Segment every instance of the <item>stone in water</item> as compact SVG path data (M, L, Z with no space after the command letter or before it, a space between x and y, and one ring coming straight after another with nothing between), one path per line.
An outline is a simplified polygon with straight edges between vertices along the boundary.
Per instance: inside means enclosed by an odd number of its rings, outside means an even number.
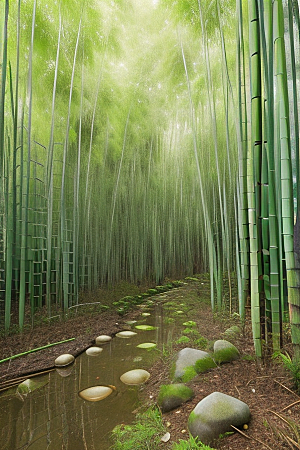
M137 344L137 348L149 349L152 348L156 347L158 345L155 343L142 343L138 345Z
M124 384L131 385L137 385L142 384L148 380L150 376L150 373L143 369L134 369L123 374L120 378L120 379Z
M117 337L122 338L129 338L137 334L138 333L136 333L132 331L121 331L116 334Z
M86 350L86 354L89 356L98 356L103 350L102 348L93 346L94 347L91 347Z
M63 354L56 358L54 364L58 367L63 367L73 363L75 359L73 355L69 354Z
M105 335L101 335L97 337L95 341L97 345L100 345L111 341L112 340L111 336Z
M99 401L104 399L110 395L115 389L112 389L115 387L109 386L93 386L79 392L79 396L85 400L93 402Z
M143 325L139 325L135 326L136 329L143 330L153 330L157 328L155 327L150 325L146 325L147 324Z

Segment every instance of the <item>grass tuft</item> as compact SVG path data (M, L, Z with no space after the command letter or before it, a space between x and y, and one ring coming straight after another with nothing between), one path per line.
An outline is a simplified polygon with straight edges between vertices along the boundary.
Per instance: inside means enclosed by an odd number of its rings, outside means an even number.
M112 432L112 437L114 442L110 450L154 450L158 448L161 437L165 434L165 429L162 420L160 410L156 407L151 407L151 408L137 415L133 424L129 425L119 425L114 428Z

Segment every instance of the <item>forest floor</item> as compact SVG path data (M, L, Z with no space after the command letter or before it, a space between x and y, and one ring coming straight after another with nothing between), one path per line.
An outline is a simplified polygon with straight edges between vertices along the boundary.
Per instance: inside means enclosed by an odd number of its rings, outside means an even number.
M187 384L195 391L195 398L176 409L163 415L163 420L172 438L167 444L162 443L161 448L170 449L173 442L188 439L187 422L190 413L200 400L214 391L222 392L242 400L249 406L252 417L247 430L227 435L214 443L213 448L225 450L268 449L276 450L294 448L291 439L295 439L300 443L300 437L296 438L297 430L292 431L293 423L300 425L300 398L294 390L291 373L271 357L260 360L255 358L250 321L248 317L241 333L233 341L242 355L239 360L221 366L199 375ZM75 340L26 355L0 364L0 390L6 382L31 373L53 368L53 360L62 353L70 353L77 356L94 342L95 337L101 334L113 335L119 331L126 329L126 321L134 319L141 311L131 311L122 317L112 309L102 312L89 311L89 305L83 314L80 307L66 320L54 320L51 324L41 321L35 326L19 334L14 334L0 338L0 359L52 343L75 337ZM209 341L222 339L224 331L232 325L239 325L239 318L225 313L213 314L208 299L209 288L207 279L203 278L198 282L188 282L178 289L168 291L167 300L182 302L193 293L199 298L199 308L193 311L193 316L186 319L196 321L198 331ZM161 355L151 368L151 377L141 390L141 401L143 405L155 403L160 385L170 383L170 367L177 352L188 345L173 343L171 347ZM92 301L103 301L103 292L99 292ZM281 428L286 438L277 436ZM287 338L286 349L290 350Z

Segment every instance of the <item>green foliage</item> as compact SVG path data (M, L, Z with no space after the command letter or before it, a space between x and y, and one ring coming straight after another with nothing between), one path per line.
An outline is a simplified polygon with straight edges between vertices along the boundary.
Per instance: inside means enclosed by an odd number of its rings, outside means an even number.
M194 342L197 347L201 350L206 350L208 345L208 343L207 339L201 336L202 337L197 338Z
M148 289L148 291L147 292L151 295L156 295L159 291L156 289Z
M165 431L160 412L158 408L153 407L137 415L133 425L119 425L112 430L112 438L114 443L111 448L113 450L153 450L157 449L160 443L160 440Z
M187 336L181 336L180 338L176 340L176 343L179 344L185 344L190 342L190 338Z
M184 334L188 334L188 335L193 337L193 338L201 336L200 335L200 333L196 330L192 328L185 328L183 331Z
M197 326L197 323L194 321L190 320L188 321L183 323L184 326L188 327L193 328Z
M191 436L190 436L188 440L179 440L179 442L178 443L174 443L172 447L172 450L215 450L211 447L206 445L199 441L197 437L195 438Z
M294 387L297 393L300 394L300 362L298 361L294 361L290 356L288 353L275 352L273 356L274 359L276 359L281 362L284 366L290 373L292 377L294 385Z

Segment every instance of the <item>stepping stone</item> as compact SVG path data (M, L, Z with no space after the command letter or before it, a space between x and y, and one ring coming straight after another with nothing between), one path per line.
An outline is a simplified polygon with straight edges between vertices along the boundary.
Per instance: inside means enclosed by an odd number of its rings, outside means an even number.
M98 336L95 340L96 344L99 345L104 344L111 341L112 339L112 337L107 335L102 335Z
M141 343L137 345L137 348L148 349L148 350L151 349L155 348L158 345L155 343Z
M238 349L232 344L226 340L217 340L214 344L214 354L213 356L215 360L218 364L229 362L238 359L240 355Z
M209 444L220 435L233 430L231 426L240 427L250 421L251 416L249 408L247 404L231 396L218 392L214 392L199 402L191 413L188 420L188 429L194 438L198 437L200 441L207 445Z
M101 400L102 400L110 395L115 390L115 386L93 386L79 392L79 396L85 400L89 401L94 402Z
M89 356L98 356L103 350L102 348L93 346L94 347L91 347L86 350L86 354Z
M132 331L121 331L116 334L117 337L122 338L129 338L135 336L133 335L137 335L137 333Z
M55 366L59 367L63 367L73 363L75 359L73 355L69 354L63 354L56 358L54 362Z
M160 408L163 413L168 412L176 408L184 403L194 397L194 391L187 386L181 383L176 383L178 384L162 385L160 389L157 402Z
M148 380L150 376L150 373L143 369L135 369L127 372L123 374L120 378L120 379L124 384L131 385L138 385L142 384Z

